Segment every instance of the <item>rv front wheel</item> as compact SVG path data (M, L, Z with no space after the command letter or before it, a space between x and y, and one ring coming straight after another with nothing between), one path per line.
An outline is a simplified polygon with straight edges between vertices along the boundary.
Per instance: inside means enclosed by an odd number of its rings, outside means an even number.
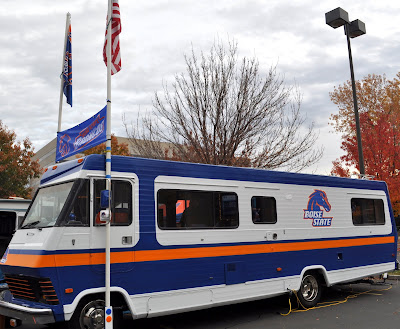
M105 304L104 300L98 297L93 298L95 296L89 296L84 299L80 301L72 317L69 322L67 327L71 329L104 329L105 323ZM123 317L122 306L118 304L113 305L113 320L114 328L120 328L123 321Z
M78 307L75 312L69 323L69 328L80 329L103 329L105 316L104 315L105 304L104 300L96 299L91 301L87 300L85 301L81 301L78 305Z
M105 304L103 300L94 300L85 305L80 313L79 321L80 323L80 328L85 329L100 329L104 328L105 318L104 314Z
M321 297L321 283L318 276L314 273L306 273L302 279L300 288L297 294L301 304L305 307L308 308L314 307L319 301Z

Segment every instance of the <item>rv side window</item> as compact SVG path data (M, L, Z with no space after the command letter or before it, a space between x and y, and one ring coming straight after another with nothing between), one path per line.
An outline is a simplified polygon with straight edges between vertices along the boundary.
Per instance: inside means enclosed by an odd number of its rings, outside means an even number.
M277 222L276 201L274 197L268 197L256 196L251 198L252 215L252 219L253 223L258 224L273 224Z
M384 205L382 200L378 199L372 199L354 198L351 199L352 219L354 225L385 225Z
M158 207L157 220L159 228L164 229L203 229L226 228L237 228L239 223L238 208L238 199L236 193L228 192L198 191L163 189L158 191L157 197Z
M12 236L15 230L16 218L17 214L13 211L0 211L0 236Z
M112 182L111 191L112 195L111 197L112 207L111 211L112 215L111 222L111 226L129 226L132 222L132 187L131 183L127 181L123 181L113 180ZM100 192L105 189L105 180L101 179L95 181L95 206L94 212L95 216L94 221L94 225L101 225L99 215L101 209L100 204Z
M24 216L18 216L18 219L17 228L20 228L22 223L24 219Z

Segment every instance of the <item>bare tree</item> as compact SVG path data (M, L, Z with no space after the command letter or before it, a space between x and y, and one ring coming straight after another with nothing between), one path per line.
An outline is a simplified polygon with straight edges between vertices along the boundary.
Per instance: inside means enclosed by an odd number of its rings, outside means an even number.
M257 58L245 58L238 60L236 42L229 42L228 48L220 42L215 42L207 56L202 52L198 59L193 49L190 56L185 55L186 72L175 76L175 80L170 88L165 82L162 95L156 92L153 104L154 108L153 113L138 117L136 124L123 120L131 144L141 156L156 158L167 158L191 162L197 162L221 165L247 166L272 169L278 168L293 171L299 171L315 163L322 157L323 150L315 147L317 136L312 126L304 128L305 119L300 115L301 97L296 88L285 86L284 80L276 71L276 66L271 67L265 76L261 75Z

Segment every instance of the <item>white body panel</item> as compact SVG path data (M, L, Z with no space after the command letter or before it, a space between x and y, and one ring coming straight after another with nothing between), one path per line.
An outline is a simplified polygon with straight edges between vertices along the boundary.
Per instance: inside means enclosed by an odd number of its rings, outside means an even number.
M175 245L177 240L182 244L204 244L221 243L252 242L272 240L276 233L276 240L284 241L286 240L336 238L391 234L392 228L386 195L383 191L363 190L314 186L308 186L281 184L257 183L238 181L212 180L164 176L158 176L155 181L155 195L159 189L173 189L178 187L182 189L211 191L216 190L227 192L234 192L238 195L240 224L238 229L198 230L163 230L156 227L157 240L162 246ZM353 226L350 204L350 198L370 198L381 199L385 206L385 215L387 219L385 225L369 226ZM307 208L308 196L316 189L322 189L327 193L331 204L340 205L340 207L333 207L326 215L333 218L331 227L313 227L311 221L303 218L304 214L303 210ZM277 210L278 221L274 224L253 224L251 217L251 196L268 196L275 197Z

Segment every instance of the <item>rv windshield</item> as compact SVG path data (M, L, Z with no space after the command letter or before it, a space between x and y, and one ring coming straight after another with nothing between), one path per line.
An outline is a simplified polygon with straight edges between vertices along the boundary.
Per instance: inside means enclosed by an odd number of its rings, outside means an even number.
M61 212L74 183L73 181L60 184L41 188L36 195L21 227L22 229L27 228L37 228L50 227L54 226Z

